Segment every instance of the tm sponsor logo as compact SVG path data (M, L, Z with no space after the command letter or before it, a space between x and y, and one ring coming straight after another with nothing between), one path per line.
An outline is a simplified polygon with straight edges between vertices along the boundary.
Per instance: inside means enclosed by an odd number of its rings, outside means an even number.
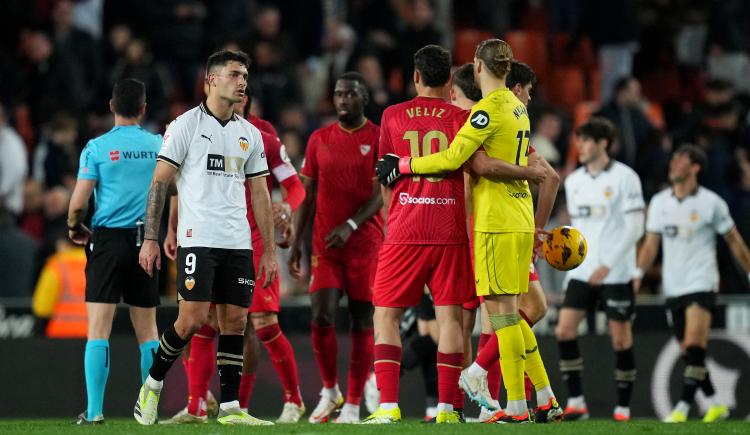
M412 204L433 205L456 205L456 198L445 198L423 197L416 197L412 196L405 192L399 193L399 203L402 205Z

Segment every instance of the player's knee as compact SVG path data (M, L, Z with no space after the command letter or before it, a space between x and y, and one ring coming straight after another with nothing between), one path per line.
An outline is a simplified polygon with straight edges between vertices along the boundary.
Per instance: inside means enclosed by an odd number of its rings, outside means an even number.
M276 313L263 313L251 314L250 319L250 323L255 330L256 330L278 323L278 319Z
M335 314L322 309L312 309L312 323L320 327L329 327L335 325Z
M576 339L577 337L575 328L572 328L566 325L558 323L555 329L555 333L558 340L564 341Z
M372 329L373 325L372 316L357 316L352 318L352 331L363 331L368 329Z
M615 351L619 351L628 349L632 347L632 339L629 335L617 336L612 335L612 346Z

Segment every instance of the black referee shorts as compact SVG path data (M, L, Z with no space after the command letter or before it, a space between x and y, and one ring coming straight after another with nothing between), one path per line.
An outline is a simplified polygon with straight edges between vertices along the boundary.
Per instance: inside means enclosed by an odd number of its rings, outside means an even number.
M149 277L139 264L139 257L140 247L136 246L136 229L113 229L100 227L95 229L91 240L86 249L87 258L86 273L86 301L91 302L116 304L122 300L132 306L148 308L159 306L158 281L158 275L156 270L153 278Z

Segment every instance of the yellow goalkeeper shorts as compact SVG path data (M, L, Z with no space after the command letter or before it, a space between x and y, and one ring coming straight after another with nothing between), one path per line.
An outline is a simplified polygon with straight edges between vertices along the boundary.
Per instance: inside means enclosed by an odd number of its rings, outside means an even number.
M529 273L532 256L534 233L496 233L474 232L474 243L475 275L476 291L478 296L503 295L519 295L528 291Z

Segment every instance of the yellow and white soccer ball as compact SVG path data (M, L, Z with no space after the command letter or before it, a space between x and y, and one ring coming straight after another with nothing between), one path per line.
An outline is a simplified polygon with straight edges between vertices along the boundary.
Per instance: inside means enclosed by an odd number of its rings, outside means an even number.
M585 238L581 232L575 228L570 226L562 226L553 229L544 241L543 246L544 257L549 264L556 269L566 271L576 268L585 260L587 252L587 243Z

